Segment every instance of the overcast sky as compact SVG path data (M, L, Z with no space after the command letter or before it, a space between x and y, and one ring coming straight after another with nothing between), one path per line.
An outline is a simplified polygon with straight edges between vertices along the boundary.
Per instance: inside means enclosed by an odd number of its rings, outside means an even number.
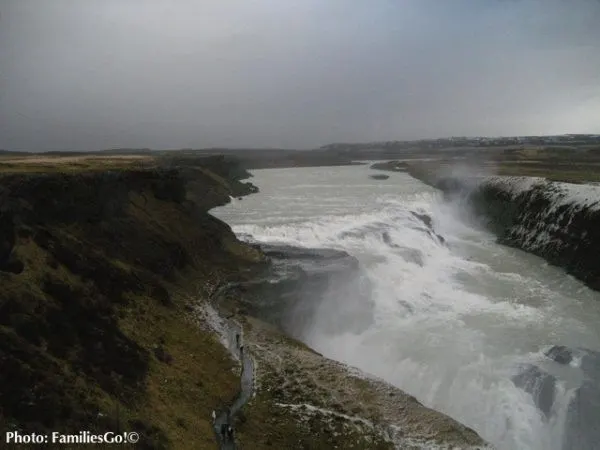
M333 142L409 139L424 137L580 133L600 133L600 0L0 0L0 148L16 150L91 150L116 147L197 148L214 146L310 148Z

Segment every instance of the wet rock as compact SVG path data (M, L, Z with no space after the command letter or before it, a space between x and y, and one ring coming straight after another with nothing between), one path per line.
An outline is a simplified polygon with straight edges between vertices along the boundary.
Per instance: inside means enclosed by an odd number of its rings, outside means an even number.
M432 219L429 215L420 213L412 212L412 214L424 223L429 229L433 229L432 220Z
M386 231L385 230L382 234L382 239L385 244L393 248L398 248L399 246L392 241L390 234Z
M560 364L568 364L572 361L573 357L571 350L564 346L553 346L552 348L545 352L545 355L552 359Z
M527 365L520 374L516 375L512 379L516 386L531 394L537 407L544 413L546 417L550 416L551 411L555 398L556 379L551 375L543 371L536 366L532 365Z
M393 246L393 244L390 236L388 232L386 231L385 230L382 234L382 238L383 242L391 246Z
M369 176L369 178L377 180L385 180L389 179L389 175L381 174L373 174Z
M424 267L424 258L423 253L419 250L410 248L402 247L399 252L403 259L409 262L416 264L421 267Z

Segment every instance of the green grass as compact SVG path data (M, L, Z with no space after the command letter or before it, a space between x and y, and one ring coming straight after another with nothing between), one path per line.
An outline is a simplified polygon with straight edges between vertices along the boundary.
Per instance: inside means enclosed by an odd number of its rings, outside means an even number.
M526 159L519 161L479 161L475 162L442 160L423 162L412 162L408 164L408 173L423 181L432 180L440 176L484 176L493 175L508 176L539 177L554 181L582 184L600 182L600 166L595 164L553 164L543 161Z
M555 167L556 168L546 167L541 167L535 163L530 164L502 164L498 167L497 174L505 176L519 176L542 177L552 181L556 181L583 184L581 183L600 182L600 170L595 170L589 167L583 168Z

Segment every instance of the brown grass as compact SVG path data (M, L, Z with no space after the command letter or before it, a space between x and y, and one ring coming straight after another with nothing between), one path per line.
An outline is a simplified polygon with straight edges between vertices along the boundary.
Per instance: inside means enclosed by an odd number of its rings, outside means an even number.
M34 156L18 157L10 156L0 157L0 173L54 172L66 172L96 170L117 170L137 168L147 168L155 166L156 162L154 157L143 155L119 155L101 156L97 155L83 156L48 156L32 155Z

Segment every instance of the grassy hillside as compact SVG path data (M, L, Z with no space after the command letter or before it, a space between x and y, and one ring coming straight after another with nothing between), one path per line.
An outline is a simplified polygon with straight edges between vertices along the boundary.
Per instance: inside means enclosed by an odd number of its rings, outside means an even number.
M192 303L207 296L207 287L222 279L239 277L242 270L261 261L260 253L238 242L229 227L206 213L207 209L227 201L237 180L228 181L204 168L193 174L170 170L72 170L68 161L59 161L48 174L22 166L0 177L0 379L0 431L20 430L25 433L55 431L141 431L140 448L215 448L209 413L235 395L239 381L230 358L213 335L188 319Z

